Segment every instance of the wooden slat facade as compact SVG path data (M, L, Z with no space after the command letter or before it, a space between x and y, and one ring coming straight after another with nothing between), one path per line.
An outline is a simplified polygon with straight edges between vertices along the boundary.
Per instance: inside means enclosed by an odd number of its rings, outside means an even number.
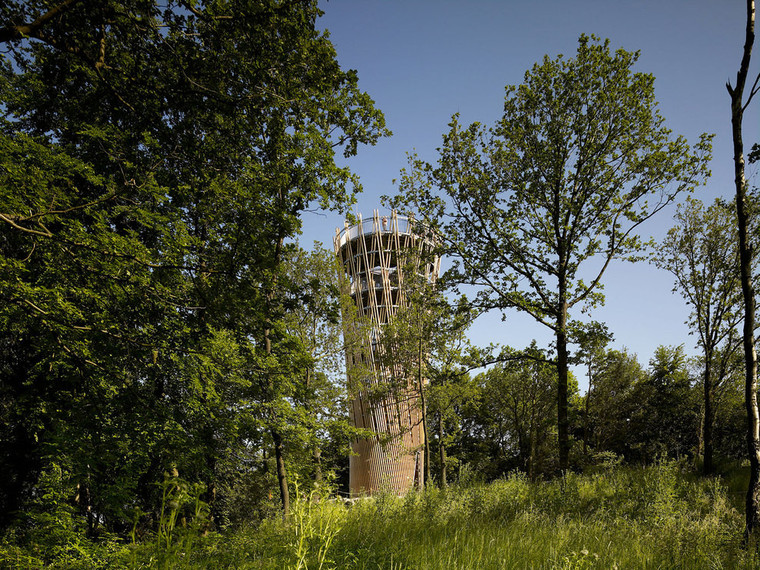
M357 224L336 230L334 245L344 271L342 282L345 292L351 295L363 325L346 318L346 327L360 327L360 342L347 350L348 385L351 398L350 419L355 427L373 430L375 437L353 441L350 462L350 491L353 496L384 490L402 494L421 483L424 470L422 449L424 441L419 393L414 382L410 380L403 388L381 396L373 395L373 387L383 386L390 380L392 372L377 363L377 341L384 325L407 302L404 292L404 268L415 271L433 285L440 271L440 259L429 255L433 243L414 231L415 221L393 211L390 216L381 216L376 209L371 222L363 221L360 216Z

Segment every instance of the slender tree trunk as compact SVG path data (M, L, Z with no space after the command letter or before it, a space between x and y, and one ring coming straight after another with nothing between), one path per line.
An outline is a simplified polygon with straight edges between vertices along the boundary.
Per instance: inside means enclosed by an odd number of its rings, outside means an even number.
M713 407L712 364L711 350L707 350L705 356L704 389L704 410L702 432L703 468L703 475L708 475L712 474L714 470L713 459L713 441L712 433L714 412Z
M275 416L270 432L273 440L275 455L276 471L282 504L283 512L283 519L289 518L290 506L287 472L284 457L284 448L282 436L279 430L276 426L277 419ZM271 337L272 325L270 316L272 311L271 303L274 301L277 284L277 279L276 272L281 262L281 256L284 239L280 234L276 243L273 261L273 265L275 272L275 277L267 296L268 306L267 325L264 331L265 349L268 356L272 355L272 341ZM270 386L272 393L274 388Z
M757 357L754 340L755 314L755 301L752 280L752 264L753 252L749 237L749 215L746 192L747 188L743 147L742 132L744 88L746 82L754 40L755 0L747 0L747 17L744 49L735 87L727 83L727 88L731 98L731 116L735 174L736 202L740 252L740 273L744 304L743 342L745 359L745 403L748 420L747 433L747 445L750 464L750 480L746 496L745 533L747 538L754 534L760 523L760 416L757 399Z
M273 426L269 431L272 437L275 455L276 474L277 476L283 511L283 519L288 519L290 508L289 492L287 474L284 458L284 448L282 436L278 429L274 425L276 425L276 418L273 418ZM271 337L270 339L271 328L265 329L265 344L267 356L272 354Z
M698 430L698 449L697 458L704 458L704 427L705 419L704 402L703 400L700 415L700 422Z
M583 439L583 452L584 458L587 453L589 434L589 418L590 398L592 391L592 366L591 361L589 361L588 370L588 378L589 378L587 391L584 404L584 416Z
M558 404L557 408L558 418L558 433L559 467L563 473L569 469L569 450L570 452L568 409L568 359L567 336L567 306L563 289L561 284L560 296L561 304L557 321L557 329L556 333L557 351L558 391Z
M430 479L430 445L428 433L427 414L426 398L425 397L423 371L422 365L423 351L423 343L420 335L418 346L418 387L421 406L423 436L424 440L423 447L423 476L422 487L428 484Z
M438 433L439 449L440 471L440 487L443 488L447 487L446 453L446 450L444 440L444 430L443 415L439 413L438 416Z
M287 519L289 515L290 507L289 493L286 468L284 459L283 442L280 432L272 428L271 433L274 444L276 471L281 496L283 511L283 518Z
M529 430L529 446L528 469L528 477L530 481L534 481L536 477L537 442L537 433L535 413L534 410L531 414Z
M321 449L318 441L315 436L315 441L312 450L312 459L314 466L314 483L321 483L323 479L321 460ZM305 388L306 386L307 393L311 393L312 381L312 372L311 368L307 368L306 373ZM313 414L311 407L308 403L304 405L307 414ZM315 326L312 331L313 338L316 338ZM314 350L312 350L310 355L314 359Z

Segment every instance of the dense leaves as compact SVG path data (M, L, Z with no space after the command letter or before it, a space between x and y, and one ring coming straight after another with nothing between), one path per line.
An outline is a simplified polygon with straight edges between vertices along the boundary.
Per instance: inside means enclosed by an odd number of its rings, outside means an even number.
M15 1L0 6L0 102L0 345L0 526L33 563L107 565L97 557L128 536L169 559L185 540L287 512L294 478L300 493L314 493L345 473L348 442L358 434L346 424L343 352L351 337L351 322L341 335L334 256L317 246L308 254L297 245L302 213L311 206L346 211L359 184L334 153L348 157L387 134L382 115L359 87L356 72L341 70L328 36L315 30L319 10L313 0ZM720 457L738 458L737 433L743 427L732 352L722 344L704 371L726 362L713 412L700 409L697 384L681 348L660 347L647 372L628 352L605 349L612 335L599 323L580 325L570 311L602 301L598 289L608 262L639 256L638 225L703 179L708 151L706 138L692 148L665 129L654 100L651 76L632 72L637 55L582 36L575 59L547 58L526 74L524 85L508 88L503 118L493 127L451 125L435 167L414 159L397 203L419 210L454 265L446 278L472 296L455 302L409 270L407 303L378 338L393 375L386 392L413 384L422 393L429 477L440 481L499 478L516 469L537 480L567 470L574 437L587 443L574 464L592 467L624 460L651 463L665 456L696 459L704 442L699 427L712 412L719 419L713 443ZM523 309L555 332L555 346L503 351L499 359L468 345L465 332L480 309ZM590 390L581 399L568 365L587 364ZM471 379L470 370L502 360ZM296 501L296 519L307 503Z
M300 214L311 204L343 210L351 202L356 180L333 160L336 149L349 156L386 133L381 114L357 85L356 73L339 68L331 42L314 28L319 12L314 1L102 2L75 0L63 2L9 2L0 9L0 39L4 47L0 95L5 113L0 126L0 330L3 355L0 380L3 468L10 485L2 487L2 512L7 521L29 496L41 469L54 458L80 490L77 504L93 526L125 530L137 512L157 509L164 471L205 484L205 498L222 518L220 486L268 469L267 449L278 439L278 461L307 416L293 411L293 405L307 405L309 385L294 381L315 366L315 356L284 321L288 297L309 289L308 279L286 276L288 243L300 230ZM230 467L231 457L246 459Z

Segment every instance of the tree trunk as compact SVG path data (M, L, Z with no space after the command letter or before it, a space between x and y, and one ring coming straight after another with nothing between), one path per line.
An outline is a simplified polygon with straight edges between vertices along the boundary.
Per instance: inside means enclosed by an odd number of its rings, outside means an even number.
M281 435L278 430L272 428L271 433L274 444L276 468L277 477L281 496L283 511L283 519L287 519L289 515L290 507L288 483L283 450L283 441Z
M273 421L273 426L270 431L273 439L276 465L276 470L283 511L283 520L289 517L290 506L287 473L284 457L284 447L281 432L275 427L278 419L274 416ZM268 356L272 356L272 343L271 334L272 330L271 315L273 311L271 305L274 300L277 283L276 269L278 268L281 262L281 255L284 242L284 238L281 234L277 239L273 259L273 265L275 269L275 277L267 294L267 323L264 332L265 349ZM274 392L273 387L270 385L270 392Z
M535 412L531 412L531 416L529 430L529 446L528 469L528 477L530 481L534 481L536 478L537 443L537 434Z
M290 507L287 473L284 458L284 447L281 434L276 427L272 427L270 431L273 440L275 455L276 471L281 498L283 511L283 518L287 519L289 515ZM265 329L265 345L267 354L271 355L272 351L270 333L270 328ZM273 424L276 424L276 418L273 418Z
M712 361L711 351L707 350L705 356L704 389L704 411L702 431L703 467L703 475L708 475L712 474L714 470L713 461L713 454L712 429L714 420L712 374L711 375Z
M704 458L704 429L705 417L704 402L703 400L700 410L700 422L698 430L698 442L697 457L695 460ZM695 465L696 468L696 462Z
M563 473L569 469L569 450L570 452L568 409L568 371L567 326L567 306L561 285L560 296L561 304L557 321L556 339L557 343L558 399L557 413L558 417L558 436L559 468Z
M421 336L418 345L418 387L421 406L422 422L423 436L424 440L423 447L423 474L422 487L428 484L430 479L430 446L427 419L427 411L426 400L424 390L424 381L422 371L423 345Z
M744 87L746 82L754 40L755 0L747 0L747 18L744 49L735 87L727 83L727 88L731 98L731 116L734 159L737 216L740 252L740 272L744 306L743 342L745 361L745 403L748 420L747 433L747 444L750 467L750 480L746 496L745 529L745 538L753 536L760 522L760 416L757 399L757 357L754 344L755 302L752 280L752 246L749 240L749 214L746 195L747 185L744 159L742 133Z
M587 453L589 434L589 418L590 398L592 391L592 366L591 361L589 361L588 372L588 378L589 378L587 391L584 404L584 415L583 438L583 454L585 458Z
M443 414L438 414L438 433L439 449L440 471L440 488L447 488L446 454L444 439Z
M321 449L315 433L315 442L312 451L312 460L314 464L314 482L318 484L322 482L323 478L321 460ZM308 393L310 393L312 382L312 369L307 367L305 385ZM307 414L313 414L313 412L310 405L306 404L304 406ZM316 333L313 327L312 331L313 337L316 338ZM314 350L312 350L310 355L314 358Z

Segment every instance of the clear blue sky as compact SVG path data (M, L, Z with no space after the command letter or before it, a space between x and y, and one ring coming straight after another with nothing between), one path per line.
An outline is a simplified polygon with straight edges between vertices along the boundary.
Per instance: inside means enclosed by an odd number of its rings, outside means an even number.
M500 115L505 84L521 84L525 71L546 54L573 56L581 33L610 39L613 47L642 51L636 70L653 74L660 110L673 132L695 142L700 132L715 133L711 180L695 194L707 203L717 196L732 196L733 176L729 98L724 84L735 79L743 45L745 0L519 0L437 0L332 0L320 2L325 14L317 25L329 30L343 68L357 69L361 86L383 111L393 136L363 150L347 163L360 177L364 189L355 209L367 216L381 206L380 195L396 193L395 179L406 164L406 153L415 151L432 163L452 113L460 113L462 124L478 121L490 124ZM591 313L593 319L606 322L615 335L614 348L627 347L645 367L657 346L685 344L686 352L696 355L695 340L684 323L689 311L681 297L672 293L672 276L645 263L631 264L620 262L609 269L604 280L607 304ZM504 322L498 314L480 321L471 336L476 343L497 342L517 347L527 346L533 338L547 346L552 335L529 318L510 312ZM342 226L342 215L334 213L315 213L305 216L303 245L319 240L330 247L335 226ZM760 141L759 98L745 117L745 144ZM664 211L641 231L644 237L662 236L672 224L673 209ZM755 46L753 70L760 68L760 45Z

